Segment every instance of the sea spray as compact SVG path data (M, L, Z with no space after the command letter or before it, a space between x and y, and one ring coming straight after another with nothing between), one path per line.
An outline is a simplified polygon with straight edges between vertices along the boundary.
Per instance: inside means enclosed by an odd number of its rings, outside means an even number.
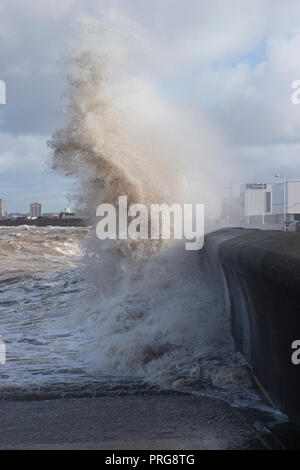
M117 204L118 196L127 195L129 204L134 203L150 204L195 202L204 202L206 211L212 219L218 214L220 206L213 178L218 163L209 146L203 129L199 129L180 112L164 102L153 81L145 78L133 59L148 54L147 41L142 34L137 41L137 29L119 15L108 13L100 21L86 17L79 20L80 36L67 62L67 105L65 109L66 126L55 133L49 144L53 152L53 165L55 169L77 176L80 186L76 194L77 208L93 220L98 205L102 203ZM201 264L195 252L186 252L181 241L141 240L98 240L94 231L85 246L85 260L80 271L87 282L86 292L72 307L73 321L85 327L86 344L83 353L92 372L97 375L138 376L162 386L177 388L200 387L207 381L222 386L222 368L232 368L231 379L226 378L226 386L250 385L243 361L234 352L222 301L222 296Z

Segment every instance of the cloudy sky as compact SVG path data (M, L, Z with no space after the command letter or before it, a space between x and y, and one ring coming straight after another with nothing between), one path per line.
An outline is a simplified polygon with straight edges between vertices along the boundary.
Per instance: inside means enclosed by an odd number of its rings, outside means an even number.
M68 204L66 199L75 184L72 180L51 170L51 161L46 141L61 124L62 97L65 85L62 63L74 34L74 22L78 15L99 16L103 10L114 8L127 17L143 31L151 47L151 59L142 60L140 66L156 85L165 99L189 113L200 127L204 116L225 142L235 169L223 185L237 185L243 181L271 181L274 173L284 174L289 178L300 178L300 107L291 103L291 83L300 78L300 0L209 0L29 0L0 0L0 79L7 83L7 104L0 106L0 198L7 199L9 212L28 210L31 200L43 201L44 211L58 211Z

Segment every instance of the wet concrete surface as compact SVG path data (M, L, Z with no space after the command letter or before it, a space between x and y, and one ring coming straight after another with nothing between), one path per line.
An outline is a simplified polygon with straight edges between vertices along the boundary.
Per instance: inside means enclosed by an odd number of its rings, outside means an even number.
M269 447L257 432L239 410L234 408L222 401L209 398L186 395L173 396L133 396L88 398L42 401L4 401L0 402L1 428L0 449L119 449L142 450L155 449L159 450L168 449L194 450L201 449L263 449Z

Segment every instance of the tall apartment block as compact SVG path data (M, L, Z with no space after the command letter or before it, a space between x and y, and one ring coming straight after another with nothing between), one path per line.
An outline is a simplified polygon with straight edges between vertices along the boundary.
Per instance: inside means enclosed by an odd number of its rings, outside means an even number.
M6 201L2 199L0 199L0 217L6 217L7 215L7 208Z
M34 202L30 204L30 215L33 217L41 217L42 215L42 204L38 202Z

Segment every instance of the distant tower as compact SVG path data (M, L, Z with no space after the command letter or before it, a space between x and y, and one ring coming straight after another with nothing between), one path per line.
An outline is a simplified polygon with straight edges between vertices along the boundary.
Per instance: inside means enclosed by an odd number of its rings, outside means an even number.
M6 217L7 215L7 208L6 201L2 199L0 199L0 217Z
M34 202L30 204L30 215L33 217L41 217L42 215L42 204L38 202Z

